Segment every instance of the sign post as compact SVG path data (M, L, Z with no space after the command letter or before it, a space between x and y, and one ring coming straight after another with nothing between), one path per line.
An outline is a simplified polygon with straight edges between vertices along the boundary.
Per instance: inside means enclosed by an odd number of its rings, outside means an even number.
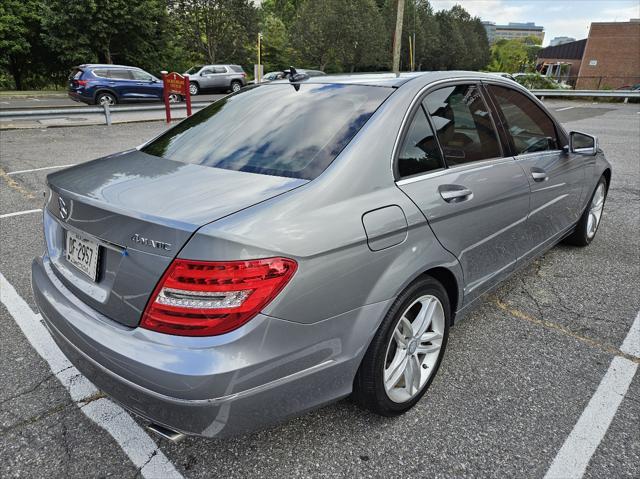
M192 112L190 93L190 83L188 75L181 75L175 72L169 73L166 71L162 71L163 89L163 97L165 105L166 117L166 122L171 123L170 96L172 94L177 94L182 96L186 99L187 112L187 116L191 116Z

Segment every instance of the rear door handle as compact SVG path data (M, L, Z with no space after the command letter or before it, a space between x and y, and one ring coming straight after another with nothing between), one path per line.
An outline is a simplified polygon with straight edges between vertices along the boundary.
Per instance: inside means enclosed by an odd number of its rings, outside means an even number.
M456 185L446 184L439 186L438 190L442 198L447 202L452 203L456 203L472 199L473 195L471 190L461 185Z
M532 177L535 182L540 182L547 181L548 179L548 175L544 169L536 167L532 167L531 169L531 173Z

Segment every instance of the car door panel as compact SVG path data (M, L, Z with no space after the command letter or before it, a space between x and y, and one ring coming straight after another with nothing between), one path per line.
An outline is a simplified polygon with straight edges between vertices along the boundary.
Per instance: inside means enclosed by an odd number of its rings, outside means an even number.
M517 255L517 244L523 234L529 208L529 185L523 170L512 157L504 156L492 116L478 86L471 84L459 84L440 88L429 93L422 103L423 111L428 112L431 127L437 131L438 145L447 167L418 177L402 179L396 183L421 209L442 246L458 258L464 274L464 304L469 303L509 274L515 267ZM398 169L414 174L416 161ZM413 123L408 130L406 138L416 138ZM418 145L428 145L428 141L411 139ZM399 156L399 162L405 148L404 144ZM422 146L425 151L433 149Z
M527 178L531 192L530 201L530 209L526 225L526 233L518 245L518 259L525 260L534 256L560 238L570 227L576 223L580 215L580 204L585 172L585 161L578 156L566 153L563 149L565 139L547 112L523 93L502 85L489 84L487 88L499 113L500 120L510 140L515 159L522 169Z
M517 255L515 246L523 234L529 206L529 189L527 180L520 166L511 157L482 164L477 164L445 170L416 182L399 182L399 186L423 211L434 233L443 246L458 258L463 269L465 282L465 303L469 302L509 274L515 266ZM454 185L471 190L470 198L459 201L446 202L441 193L444 185Z
M527 222L525 241L519 252L519 257L526 259L536 254L538 250L546 247L548 242L553 242L578 220L580 213L580 200L584 178L584 167L580 158L571 158L561 150L515 157L527 176L531 191L530 210Z

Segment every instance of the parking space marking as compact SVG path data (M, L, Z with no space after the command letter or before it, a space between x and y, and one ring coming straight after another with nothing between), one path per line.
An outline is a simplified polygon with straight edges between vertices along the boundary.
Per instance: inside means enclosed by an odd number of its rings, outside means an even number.
M69 393L72 399L87 417L110 434L137 468L142 476L148 478L170 478L179 479L183 477L150 437L133 419L125 410L108 399L85 377L73 366L58 347L42 322L40 315L33 312L30 307L0 272L0 300L35 350L48 364L54 374Z
M544 479L565 479L582 478L592 457L605 435L621 403L625 396L638 368L638 364L624 357L615 356L600 384L555 458L546 474ZM640 353L640 313L638 313L620 349L627 354L637 357Z
M40 171L51 169L57 169L75 166L75 164L68 164L64 165L61 165L44 167L31 169L21 170L6 173L10 176L13 175L35 172Z
M2 214L0 214L0 218L4 218L22 215L40 212L42 212L42 209L33 209L31 210L26 210L17 212Z
M568 106L570 107L566 107L554 110L557 112L563 111L575 108L574 106Z

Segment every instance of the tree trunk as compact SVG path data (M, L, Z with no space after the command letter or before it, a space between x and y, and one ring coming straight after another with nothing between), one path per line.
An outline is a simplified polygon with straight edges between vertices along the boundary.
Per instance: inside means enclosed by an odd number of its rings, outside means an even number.
M17 90L23 90L22 79L22 72L20 68L19 63L14 57L11 57L9 67L11 74L14 80L15 88Z

